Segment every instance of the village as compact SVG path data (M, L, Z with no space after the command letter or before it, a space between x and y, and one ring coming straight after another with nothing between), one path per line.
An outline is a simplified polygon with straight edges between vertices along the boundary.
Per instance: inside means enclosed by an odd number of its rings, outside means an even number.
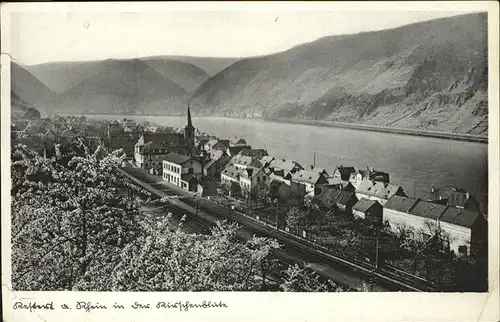
M85 140L86 145L93 150L105 149L112 151L121 149L126 156L123 167L139 169L148 175L161 178L163 182L189 192L300 238L347 258L371 263L377 267L383 263L427 279L439 279L439 270L446 269L446 265L436 265L436 261L451 260L458 258L484 258L487 251L487 216L482 213L474 196L459 186L448 190L430 186L427 198L415 198L407 195L401 186L390 181L390 173L373 168L357 169L349 165L334 165L329 169L301 165L295 161L271 156L265 149L252 147L242 138L221 139L195 130L188 106L187 125L182 129L163 127L145 122L141 123L126 119L111 121L88 120L85 116L56 117L40 119L35 116L30 120L17 120L12 126L12 131L30 133L23 143L44 157L52 157L56 143L63 146L74 140ZM429 258L437 260L429 263Z

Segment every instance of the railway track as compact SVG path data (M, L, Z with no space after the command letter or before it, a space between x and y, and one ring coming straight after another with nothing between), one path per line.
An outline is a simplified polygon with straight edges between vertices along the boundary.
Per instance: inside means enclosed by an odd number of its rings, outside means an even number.
M368 279L372 279L394 291L410 291L423 292L436 291L435 287L429 282L393 267L388 265L377 268L370 264L345 258L335 254L330 250L322 249L316 245L308 241L277 229L263 224L255 219L239 213L220 205L215 204L202 198L194 197L189 191L184 193L177 199L169 200L172 204L182 207L182 204L192 207L186 214L192 220L209 227L222 217L238 223L253 232L263 236L277 239L278 241L288 247L321 259L328 263L334 264L358 273ZM145 183L126 172L121 169L118 169L129 176L132 180L158 197L173 196L177 195L177 191L169 190L165 187L161 190L150 185L158 186L157 182ZM210 216L208 220L196 215L197 208Z
M339 264L364 274L368 277L375 278L385 283L396 285L404 290L415 291L433 291L434 289L427 281L426 283L417 280L397 269L397 271L390 267L378 268L369 264L357 261L349 260L321 249L309 242L270 227L264 226L255 220L255 223L252 223L253 218L246 220L242 220L244 215L236 217L231 211L222 209L223 207L213 205L201 199L199 203L215 212L222 212L225 216L246 226L250 226L255 230L277 239L281 242L288 244L307 252L312 252L325 260Z

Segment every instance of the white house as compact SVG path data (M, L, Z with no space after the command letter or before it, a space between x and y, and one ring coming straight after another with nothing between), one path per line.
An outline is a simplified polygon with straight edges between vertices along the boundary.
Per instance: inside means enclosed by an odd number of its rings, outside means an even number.
M391 227L391 229L396 230L399 225L408 225L413 227L420 226L420 220L417 218L413 218L413 216L409 214L410 211L419 200L419 199L412 198L401 196L395 195L388 200L385 204L383 210L383 223Z
M163 179L168 182L187 190L196 191L197 185L202 176L202 164L198 159L185 155L174 153L168 153L163 161Z
M481 248L482 244L487 241L487 219L481 214L476 212L436 203L395 195L384 205L383 214L383 219L384 223L389 225L393 230L397 230L399 225L403 225L413 228L416 233L421 233L423 238L428 238L436 231L431 231L432 226L439 227L445 234L444 246L458 255L471 255Z
M242 195L246 197L257 194L264 189L269 189L270 185L270 178L265 168L259 168L251 166L243 166L230 163L224 169L221 173L221 182L229 188L233 185L233 183L237 184L241 190Z
M255 196L263 190L268 192L270 188L270 179L264 168L248 167L242 171L240 177L240 184L242 191L245 196Z
M441 229L449 235L449 249L459 255L471 255L479 248L481 243L487 241L487 221L483 215L479 213L467 210L449 206L440 218L439 222Z
M391 227L391 229L396 231L401 226L405 226L413 229L415 233L423 234L422 238L431 237L433 232L430 229L439 225L439 220L440 218L447 208L447 206L425 201L418 199L395 195L388 200L383 209L383 222Z

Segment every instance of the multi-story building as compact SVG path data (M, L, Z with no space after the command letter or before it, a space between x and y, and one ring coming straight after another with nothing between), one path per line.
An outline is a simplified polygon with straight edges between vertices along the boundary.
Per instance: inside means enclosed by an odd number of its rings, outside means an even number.
M182 155L177 153L168 153L162 163L163 165L163 179L186 190L193 191L197 191L197 185L202 176L202 164L197 158L186 155Z
M136 165L143 169L154 169L153 171L160 175L162 171L162 162L170 152L184 155L193 156L195 147L194 140L195 142L195 129L192 124L190 109L188 104L187 119L187 124L184 129L184 133L158 132L147 132L142 134L134 147L134 157Z
M154 169L157 171L161 171L162 167L162 162L166 157L170 153L186 154L187 148L183 134L159 132L153 132L151 133L143 133L135 145L135 152L134 156L137 167L144 169Z

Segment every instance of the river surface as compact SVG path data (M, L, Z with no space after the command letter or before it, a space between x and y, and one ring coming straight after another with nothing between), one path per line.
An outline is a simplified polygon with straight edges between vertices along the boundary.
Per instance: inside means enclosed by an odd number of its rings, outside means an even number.
M243 138L254 148L264 148L274 157L294 160L306 167L313 164L315 155L316 166L324 168L331 174L337 165L354 166L357 170L370 166L390 174L391 183L401 185L408 196L425 197L432 186L444 188L461 187L468 191L478 199L482 212L487 213L488 183L488 144L385 133L381 133L350 129L270 122L261 120L212 117L195 117L192 124L202 133L212 134L220 138L234 138L235 136ZM186 123L186 117L158 116L126 116L127 119L144 120L161 125L184 127ZM105 119L119 119L124 117L116 115L92 115L88 118Z

